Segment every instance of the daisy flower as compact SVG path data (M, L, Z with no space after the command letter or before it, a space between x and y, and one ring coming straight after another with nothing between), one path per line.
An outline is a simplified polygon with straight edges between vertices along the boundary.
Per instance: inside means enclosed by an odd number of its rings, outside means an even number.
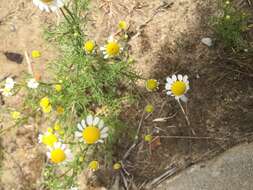
M62 86L63 85L58 84L54 85L54 88L56 92L58 92L62 91Z
M122 168L121 164L119 163L115 163L113 166L114 171L115 170L118 170Z
M64 0L33 0L34 5L36 5L41 11L45 11L48 12L53 11L53 12L57 10L57 9L62 7L64 4Z
M127 24L126 21L122 20L118 23L118 25L119 29L124 30L128 29L127 28Z
M43 134L40 134L38 138L39 142L40 143L41 143L49 147L52 147L58 140L57 136L51 132L48 131Z
M99 169L99 162L94 160L95 161L91 161L88 166L92 171L95 171Z
M189 86L188 76L186 75L182 76L181 74L177 75L172 75L172 77L167 77L167 82L165 86L165 88L167 91L167 95L169 95L174 96L176 100L178 100L180 99L185 102L187 101L187 99L185 95L187 91L188 91L190 87Z
M84 49L87 54L92 54L93 53L95 48L95 44L94 41L90 40L89 40L85 42L84 45L83 49Z
M82 122L77 125L78 130L75 134L76 137L80 139L80 141L84 141L87 144L94 144L99 142L103 143L105 138L108 136L108 127L104 126L104 124L103 120L102 120L97 117L93 117L92 115L88 115L86 119L81 121Z
M158 89L159 83L156 79L148 79L145 84L147 90L150 91L154 91Z
M62 143L58 142L56 143L55 143L53 147L50 147L48 152L47 153L48 158L50 159L52 163L57 164L63 164L68 161L71 161L73 158L73 156L70 150L65 144L60 144Z
M32 58L37 58L41 57L41 52L37 50L33 50L31 54Z
M13 89L16 82L10 77L8 77L5 82L5 88L12 89Z
M0 89L0 91L4 96L8 97L13 95L13 93L10 88L6 88L6 87L2 89Z
M14 120L19 120L21 117L21 113L17 111L13 111L12 113L11 111L11 115Z
M27 83L28 88L34 89L38 88L39 84L36 80L37 79L31 78L33 79L29 79Z
M151 104L147 104L145 107L145 112L150 113L152 113L154 110L154 106Z
M103 53L105 59L109 58L113 58L118 56L123 49L117 41L117 40L114 39L113 36L110 36L108 40L106 45L105 46L100 48L100 49Z
M47 113L51 112L52 108L51 104L48 97L45 97L41 99L40 102L40 107L41 107L43 112L46 113Z

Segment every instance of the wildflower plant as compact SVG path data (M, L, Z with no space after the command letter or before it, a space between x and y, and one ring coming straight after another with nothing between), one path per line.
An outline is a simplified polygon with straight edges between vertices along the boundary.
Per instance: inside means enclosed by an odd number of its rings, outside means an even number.
M214 29L219 40L223 42L226 48L232 48L236 50L241 50L250 46L244 36L246 31L251 30L248 26L249 20L250 18L248 14L242 11L235 8L232 2L228 0L223 0L220 6L221 12L221 14L212 18L212 24L214 27Z
M0 93L6 96L11 96L17 93L22 89L26 90L26 95L22 112L14 112L9 115L15 120L25 117L27 122L31 116L36 122L46 121L47 129L39 128L38 142L44 147L47 160L43 174L42 188L47 189L69 189L77 185L75 181L82 170L87 169L94 171L98 170L102 163L112 164L113 144L119 140L121 133L125 133L124 124L119 120L119 115L122 111L122 107L127 103L132 103L135 97L132 95L134 83L140 77L133 71L132 62L129 58L127 42L124 37L127 27L127 23L121 23L120 27L123 32L115 36L109 35L108 40L104 43L98 44L94 39L86 37L83 25L85 21L81 15L86 8L88 1L75 1L67 6L63 0L33 0L34 4L43 11L49 12L60 11L65 19L60 24L46 31L46 36L48 40L54 41L58 45L61 56L51 64L49 71L53 77L48 80L44 80L43 77L30 76L26 77L23 81L17 82L11 78L7 78L4 84L0 84ZM31 53L32 58L38 58L43 55L40 51L36 50ZM103 162L99 161L103 158Z

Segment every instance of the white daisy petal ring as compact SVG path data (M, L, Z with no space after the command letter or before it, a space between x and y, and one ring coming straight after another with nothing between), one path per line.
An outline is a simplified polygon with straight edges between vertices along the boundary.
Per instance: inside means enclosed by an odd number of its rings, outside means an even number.
M180 99L185 102L187 99L185 95L190 88L189 85L188 77L189 76L185 75L184 76L180 74L178 75L172 75L172 77L167 77L166 82L167 80L165 87L167 96L168 95L173 96L178 100Z
M73 156L70 150L70 148L69 150L65 144L60 144L62 143L58 142L56 143L55 143L53 147L49 148L49 151L47 152L47 156L50 160L52 163L57 164L63 164L67 162L67 161L71 161L73 158Z
M77 125L77 130L75 133L75 137L81 141L82 141L87 144L94 144L100 142L104 142L103 139L107 138L109 129L107 128L109 127L104 126L104 124L103 120L102 120L97 117L93 117L92 115L89 115Z
M60 8L64 5L64 0L33 0L34 5L35 5L42 11L50 12L51 11L53 12Z
M119 43L117 43L119 42L112 37L114 36L110 36L108 40L106 45L105 46L100 48L100 50L101 50L103 54L105 59L109 58L113 58L119 56L119 55L123 49Z

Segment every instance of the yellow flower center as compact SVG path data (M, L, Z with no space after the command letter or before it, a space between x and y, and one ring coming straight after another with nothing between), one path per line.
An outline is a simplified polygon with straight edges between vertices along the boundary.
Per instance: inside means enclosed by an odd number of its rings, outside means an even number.
M64 112L64 108L60 106L58 106L56 110L56 111L58 115L62 115Z
M98 161L91 161L89 164L89 168L93 170L97 170L99 168L99 164Z
M55 0L42 0L43 3L47 3L48 4L53 2Z
M146 105L145 110L147 113L151 113L155 110L154 109L153 105L149 104L147 105Z
M21 113L16 111L15 111L11 113L12 118L15 120L17 120L21 118Z
M60 92L62 90L62 86L60 84L56 84L54 87L57 92Z
M120 21L118 26L120 26L118 27L122 30L126 30L127 28L127 23L124 21Z
M48 107L50 103L48 97L45 97L41 99L40 102L40 106L43 108Z
M42 107L42 111L45 113L50 113L52 109L52 107L49 103L49 105L45 107Z
M52 162L57 164L58 163L63 162L66 158L66 156L63 150L59 148L56 149L51 151L51 160Z
M98 139L99 141L100 135L100 131L97 127L91 126L86 127L83 131L83 138L87 144L93 144L97 142Z
M93 49L94 51L95 43L92 41L87 41L84 45L84 49L86 53L92 53Z
M186 90L186 84L184 82L180 81L177 81L173 83L171 89L172 93L176 96L180 96L184 94Z
M120 50L120 45L118 43L114 42L111 42L107 44L106 47L106 53L110 56L115 56L119 54Z
M152 135L148 134L150 135L145 135L144 140L147 142L151 142L153 138Z
M32 58L37 58L41 57L41 52L37 50L33 50L31 54L32 56Z
M148 81L147 79L146 86L147 90L152 91L156 90L158 88L158 84L157 80L153 79L149 79Z
M47 135L43 135L42 139L42 143L48 146L52 146L51 147L55 144L54 143L58 141L57 137L53 134L49 134Z

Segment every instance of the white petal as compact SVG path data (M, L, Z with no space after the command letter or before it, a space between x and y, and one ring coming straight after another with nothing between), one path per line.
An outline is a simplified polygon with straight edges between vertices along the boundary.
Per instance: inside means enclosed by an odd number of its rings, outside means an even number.
M171 84L167 83L166 82L165 88L166 90L170 90L171 88Z
M177 81L177 78L175 74L173 75L172 76L172 80L173 82Z
M62 144L61 147L62 150L65 150L66 149L66 145L64 144Z
M104 123L103 120L100 120L99 124L98 125L98 126L100 130L104 127Z
M77 126L77 127L79 131L83 131L83 126L79 123Z
M88 115L86 119L86 121L88 125L92 125L93 121L93 116L92 115Z
M177 76L180 81L184 80L183 79L183 76L180 74Z
M77 131L75 133L75 137L78 138L82 137L82 133Z
M108 42L114 42L114 38L112 35L110 37L109 35Z
M108 127L104 127L101 131L102 134L106 133L110 130L109 129Z
M186 75L184 75L183 80L184 82L188 82L188 76Z
M104 133L106 134L101 134L101 138L107 138L108 137L108 133Z
M103 51L107 48L104 47L100 47L100 50Z
M169 84L173 83L173 82L172 78L168 77L167 76L166 80Z
M104 140L101 139L96 142L103 143L104 143Z
M48 158L51 158L51 154L52 153L48 152L46 154Z
M84 118L81 122L82 127L85 128L86 126L86 122Z
M183 94L180 98L182 101L186 103L188 100L188 98L184 95Z
M60 142L56 142L54 145L55 148L60 148L61 147L61 143Z
M166 93L167 95L171 95L173 93L171 91L167 91Z
M99 122L100 119L97 117L96 116L93 120L93 125L96 126Z

